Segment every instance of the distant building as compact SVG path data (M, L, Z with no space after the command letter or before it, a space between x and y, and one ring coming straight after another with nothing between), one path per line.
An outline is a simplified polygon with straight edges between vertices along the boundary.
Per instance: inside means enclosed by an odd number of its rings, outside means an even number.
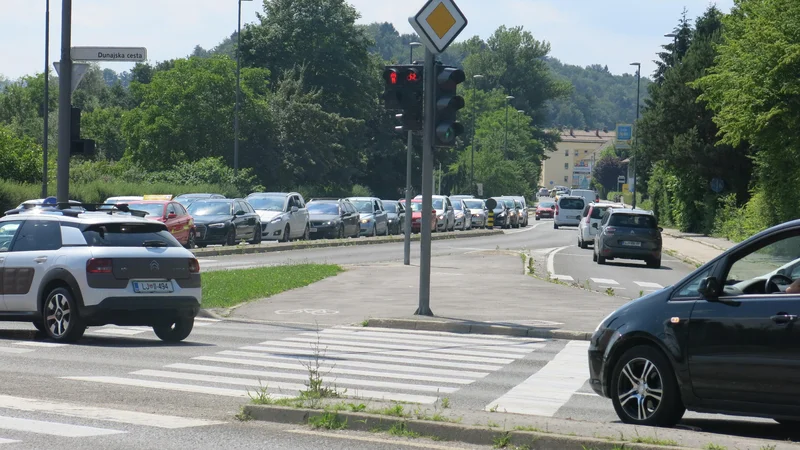
M581 130L571 129L565 129L560 131L561 141L557 145L557 151L545 153L548 158L543 161L541 173L540 186L550 189L556 186L568 186L574 188L589 189L591 184L592 171L595 160L599 158L600 152L613 145L616 136L614 131L585 129Z

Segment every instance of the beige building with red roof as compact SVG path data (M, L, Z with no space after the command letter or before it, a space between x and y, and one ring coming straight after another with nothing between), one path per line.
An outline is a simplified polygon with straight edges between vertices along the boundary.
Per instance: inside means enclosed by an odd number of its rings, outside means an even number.
M562 129L560 133L561 141L557 145L557 151L547 153L542 165L540 185L550 190L558 186L564 186L569 188L590 189L590 184L594 162L599 158L602 151L613 145L616 135L615 131L604 129L600 130L582 129Z

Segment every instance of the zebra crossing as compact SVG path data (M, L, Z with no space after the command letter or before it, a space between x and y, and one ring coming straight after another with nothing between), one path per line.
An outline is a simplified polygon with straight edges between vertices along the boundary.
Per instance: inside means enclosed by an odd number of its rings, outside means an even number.
M193 357L188 361L170 364L158 369L147 369L130 372L125 376L78 376L61 378L75 381L233 397L246 398L255 390L265 389L273 398L293 397L306 388L310 370L316 371L328 387L337 390L342 397L370 400L431 404L545 346L545 339L494 336L460 335L451 333L343 326L312 332L304 332L284 338Z
M39 399L0 395L0 444L19 444L34 441L41 436L55 436L59 438L88 438L124 434L136 431L140 427L147 428L175 429L219 425L226 422L207 420L98 407ZM61 444L65 444L69 441L61 440Z

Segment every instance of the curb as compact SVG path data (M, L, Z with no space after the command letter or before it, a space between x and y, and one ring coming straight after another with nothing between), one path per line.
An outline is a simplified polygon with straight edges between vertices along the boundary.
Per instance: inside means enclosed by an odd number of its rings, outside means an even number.
M709 247L719 251L724 252L729 249L714 245L714 244L690 237L678 235L669 232L665 232L665 234L676 239L683 239Z
M496 445L497 439L508 439L507 446L524 445L539 449L566 448L582 448L603 449L626 448L648 450L671 448L678 448L600 439L596 438L553 434L528 431L508 431L456 424L448 422L438 422L351 412L328 412L310 409L299 409L267 405L244 405L243 413L255 420L292 424L307 424L309 419L327 416L344 423L348 430L372 432L376 430L387 431L394 426L400 426L409 432L418 433L422 438L431 436L444 441L453 441L476 445L489 446Z
M479 334L552 339L577 340L590 341L594 332L565 330L554 330L532 327L500 325L488 323L472 322L458 322L439 320L391 319L379 319L368 319L366 327L403 329L412 330L447 332L465 334Z
M404 243L404 236L398 236L356 239L308 241L297 243L277 243L229 247L222 247L218 249L195 249L191 250L196 257L221 256L244 254L252 254L305 249L368 245L391 243ZM503 230L493 230L476 230L461 232L435 233L431 235L432 240L459 239L492 236L504 234ZM419 234L411 236L411 241L419 241Z
M685 255L673 249L667 248L669 254L677 258L690 265L694 265L698 268L707 263Z

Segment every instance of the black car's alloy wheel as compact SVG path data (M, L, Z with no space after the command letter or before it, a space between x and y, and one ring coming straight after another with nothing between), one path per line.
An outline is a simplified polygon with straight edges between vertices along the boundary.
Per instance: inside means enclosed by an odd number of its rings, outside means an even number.
M81 319L78 311L76 302L71 292L67 288L59 287L51 291L48 295L44 303L42 313L44 317L44 330L51 339L62 342L72 342L77 340L84 334L86 327Z
M234 246L236 243L236 233L234 229L231 229L226 236L226 245L230 246Z
M153 326L153 329L156 335L162 340L166 342L179 342L187 338L193 329L194 317L183 317L175 320L160 323Z
M652 426L673 426L680 420L685 411L671 366L665 356L653 347L647 346L638 346L626 351L617 362L612 374L610 394L616 413L623 422L632 424Z
M336 237L337 239L341 239L344 238L344 225L340 225L338 229Z
M255 245L260 244L262 241L262 231L260 226L257 226L254 230L254 236L252 241L250 241L250 244Z

